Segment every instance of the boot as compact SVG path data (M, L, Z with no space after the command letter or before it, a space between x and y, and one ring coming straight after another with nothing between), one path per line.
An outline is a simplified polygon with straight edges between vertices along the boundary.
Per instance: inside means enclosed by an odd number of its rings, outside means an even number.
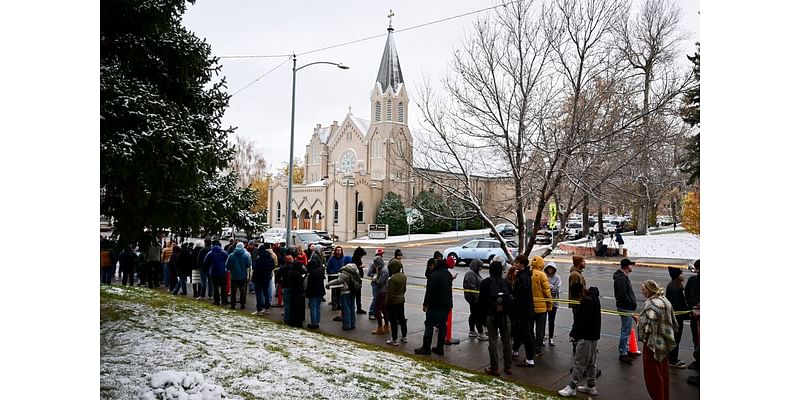
M372 334L381 335L386 333L383 326L378 326L376 329L371 332Z
M431 348L432 336L424 336L423 338L423 342L422 347L413 350L415 354L426 355L430 355L431 353Z

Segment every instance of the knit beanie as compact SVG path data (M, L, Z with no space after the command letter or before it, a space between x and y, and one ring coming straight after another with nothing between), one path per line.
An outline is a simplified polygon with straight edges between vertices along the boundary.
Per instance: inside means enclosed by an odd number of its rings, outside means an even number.
M573 266L579 266L584 260L585 259L581 256L573 256L572 261L573 259Z
M682 270L678 268L672 267L668 267L668 271L670 278L674 280L675 279L679 277L682 273Z

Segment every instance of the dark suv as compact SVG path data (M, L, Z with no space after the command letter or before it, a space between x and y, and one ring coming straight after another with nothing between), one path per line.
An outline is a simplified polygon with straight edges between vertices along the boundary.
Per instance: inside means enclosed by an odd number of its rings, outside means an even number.
M330 256L333 250L333 242L322 238L318 234L311 230L297 230L291 232L292 239L290 245L295 245L302 244L305 249L308 249L309 245L313 244L316 246L321 246L326 257Z

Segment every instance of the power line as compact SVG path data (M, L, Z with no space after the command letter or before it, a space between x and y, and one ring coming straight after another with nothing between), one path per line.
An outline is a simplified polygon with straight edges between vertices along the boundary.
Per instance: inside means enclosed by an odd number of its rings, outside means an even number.
M254 84L261 79L277 69L284 64L288 62L291 58L286 57L288 58L282 62L257 78L243 87L239 89L230 96L232 97Z
M288 57L285 61L273 68L238 90L231 95L232 97L254 84L258 81L290 60L291 54L282 54L280 55L242 55L220 56L219 59L240 59L263 58L275 58ZM461 14L444 18L402 29L396 31L396 33L404 32L436 24L470 15L476 14L496 8L519 2L520 0L507 1L508 2ZM345 46L377 38L383 37L387 34L381 34L372 36L343 43L333 45L308 51L295 54L300 56Z

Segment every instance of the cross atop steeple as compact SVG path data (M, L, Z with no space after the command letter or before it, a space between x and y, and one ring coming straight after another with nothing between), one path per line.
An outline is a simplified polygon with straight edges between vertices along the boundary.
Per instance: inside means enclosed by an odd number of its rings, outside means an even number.
M389 18L389 25L388 29L389 31L393 31L392 24L392 17L396 15L395 14L390 8L389 15L388 13L387 18Z

